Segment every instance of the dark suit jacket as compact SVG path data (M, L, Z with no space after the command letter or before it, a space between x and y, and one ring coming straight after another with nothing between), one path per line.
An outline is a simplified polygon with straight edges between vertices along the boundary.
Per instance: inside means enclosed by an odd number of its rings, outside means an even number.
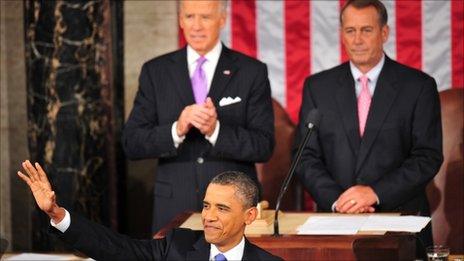
M340 194L350 187L358 184L371 186L378 196L381 204L376 207L378 211L398 211L430 216L425 190L427 184L437 173L443 160L442 151L442 134L439 97L434 79L422 72L402 65L386 57L384 65L379 76L371 104L364 135L360 139L357 111L357 101L353 77L348 62L326 71L319 73L307 78L304 85L303 100L299 118L303 120L311 109L317 108L322 116L319 128L304 151L298 175L317 203L318 210L331 211L331 207ZM301 122L299 128L299 141L304 132Z
M71 215L71 224L64 234L51 227L52 232L75 249L96 260L208 260L210 252L210 244L205 241L203 231L195 231L187 229L174 229L163 239L140 240L132 239L124 235L119 234L99 224L92 222L77 215ZM251 243L245 238L245 248L242 260L283 260L271 254Z
M134 102L134 106L123 132L123 145L127 156L131 159L158 158L159 164L156 175L154 203L154 222L153 231L157 231L179 213L188 210L201 211L203 197L209 181L219 173L228 170L242 171L257 180L254 163L267 161L271 156L274 144L274 130L271 94L266 65L254 59L229 49L223 46L208 96L212 98L217 110L220 127L219 135L214 148L197 129L191 129L183 143L176 150L171 134L171 126L178 118L184 107L195 103L189 75L185 48L159 57L149 61L143 65L139 81L139 89ZM222 107L218 103L224 97L240 97L241 102Z

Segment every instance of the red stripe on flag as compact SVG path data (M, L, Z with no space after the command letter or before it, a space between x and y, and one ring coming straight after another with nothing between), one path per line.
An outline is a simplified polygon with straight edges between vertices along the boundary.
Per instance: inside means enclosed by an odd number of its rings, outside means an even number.
M464 65L463 67L464 59L464 1L451 1L451 16L452 54L451 58L452 60L452 88L464 88Z
M349 60L349 58L347 54L341 39L342 39L342 35L340 31L340 46L341 62L345 62ZM340 11L341 11L346 2L346 0L340 0Z
M179 22L179 18L177 19L178 23L178 47L180 48L184 47L187 43L185 38L184 35L183 30L180 26ZM179 13L179 8L180 8L178 4L177 6L177 13Z
M402 63L421 70L422 64L422 4L420 0L412 0L410 1L395 1L396 7L395 6L396 16L396 40L397 60Z
M178 45L180 48L185 46L187 43L185 38L183 32L182 28L179 25L178 30Z
M256 13L255 0L235 0L231 2L231 16L232 38L232 48L255 58L257 54L256 31Z
M311 59L310 54L310 5L309 1L285 1L285 42L286 64L286 97L287 111L294 123L298 122L298 115L301 103L302 88L304 80L310 73L310 63ZM314 211L314 202L310 196L306 191L305 195L305 210Z
M302 86L305 78L310 74L310 27L309 23L310 19L310 6L309 1L285 1L285 42L286 64L286 80L287 82L286 97L287 110L291 119L296 123L298 120L298 115L301 103Z
M183 30L180 26L179 22L178 23L178 47L180 48L184 47L187 43L185 38L184 35ZM179 8L180 8L178 4L177 6L177 13L179 13ZM178 17L177 21L179 21L179 19Z

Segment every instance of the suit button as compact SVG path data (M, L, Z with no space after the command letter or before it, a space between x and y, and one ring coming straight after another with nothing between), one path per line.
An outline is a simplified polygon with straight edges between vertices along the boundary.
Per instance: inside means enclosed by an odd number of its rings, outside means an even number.
M204 160L202 157L198 157L200 158L197 158L197 163L199 164L203 164Z

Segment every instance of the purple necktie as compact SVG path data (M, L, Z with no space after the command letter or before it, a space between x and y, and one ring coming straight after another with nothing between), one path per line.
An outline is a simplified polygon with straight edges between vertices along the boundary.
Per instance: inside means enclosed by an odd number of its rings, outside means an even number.
M204 56L200 56L197 60L197 65L191 80L193 90L195 101L198 104L202 104L205 102L207 95L207 81L205 73L202 67L206 59Z

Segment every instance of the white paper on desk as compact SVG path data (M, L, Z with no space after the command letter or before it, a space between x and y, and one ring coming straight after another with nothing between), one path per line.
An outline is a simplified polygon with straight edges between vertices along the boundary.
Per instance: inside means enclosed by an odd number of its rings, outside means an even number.
M360 229L362 231L383 231L406 232L410 232L414 233L419 232L429 223L431 219L430 217L416 216L397 216L375 215L370 215L367 221Z
M316 216L310 217L306 220L304 224L300 226L297 230L297 234L304 235L353 235L357 233L367 220L369 216Z
M21 253L23 254L19 254L11 256L1 260L94 260L90 258L84 259L86 258L81 258L71 254L48 254L28 253Z

